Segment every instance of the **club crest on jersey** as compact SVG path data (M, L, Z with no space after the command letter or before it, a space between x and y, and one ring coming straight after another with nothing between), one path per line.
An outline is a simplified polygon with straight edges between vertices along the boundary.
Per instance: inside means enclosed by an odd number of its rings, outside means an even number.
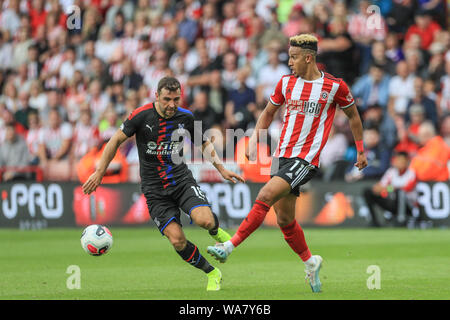
M320 95L321 99L326 100L328 97L328 92L326 91L322 91Z
M314 117L318 117L320 113L320 111L322 107L322 103L318 103L315 101L308 101L300 100L288 99L287 104L287 106L288 110L292 111L296 111L301 114L308 115L313 115Z

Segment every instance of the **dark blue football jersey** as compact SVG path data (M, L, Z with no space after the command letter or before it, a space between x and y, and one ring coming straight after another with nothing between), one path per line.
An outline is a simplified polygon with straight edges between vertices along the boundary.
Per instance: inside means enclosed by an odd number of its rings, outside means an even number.
M179 107L173 116L168 119L161 117L152 102L134 110L119 128L130 138L135 133L140 165L140 174L143 187L162 187L165 189L170 186L173 186L188 177L192 177L192 174L183 160L183 147L185 139L189 137L192 142L199 146L203 143L201 130L194 130L194 117L192 112L186 109Z

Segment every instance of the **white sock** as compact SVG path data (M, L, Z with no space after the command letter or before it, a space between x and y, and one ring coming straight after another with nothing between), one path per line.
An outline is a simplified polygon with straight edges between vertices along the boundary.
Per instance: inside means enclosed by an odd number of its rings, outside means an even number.
M234 247L233 243L229 240L230 241L227 241L223 243L225 250L228 254L232 254L231 253L235 247Z
M306 266L311 267L312 267L316 264L316 260L314 256L311 256L308 260L304 262Z

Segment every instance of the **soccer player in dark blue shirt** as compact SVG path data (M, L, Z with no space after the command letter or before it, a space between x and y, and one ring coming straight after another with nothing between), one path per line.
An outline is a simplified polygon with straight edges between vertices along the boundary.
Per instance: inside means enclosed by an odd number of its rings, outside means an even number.
M138 150L140 165L141 189L146 198L150 216L159 229L161 233L167 237L178 254L188 263L204 271L208 278L207 290L220 290L222 276L220 270L211 266L207 260L201 255L197 246L187 240L181 226L180 213L181 208L198 225L208 230L210 235L218 242L224 242L230 239L230 235L220 228L217 216L211 211L209 202L193 177L191 172L182 160L183 142L187 135L195 145L202 148L203 154L215 167L225 179L234 183L238 181L244 182L243 178L237 174L225 169L217 155L211 142L207 139L203 141L202 130L194 126L194 116L189 110L179 107L181 96L181 87L179 81L172 77L164 77L158 84L155 102L144 105L134 110L124 122L107 144L103 153L97 169L83 185L84 194L90 194L99 186L109 164L114 157L120 145L131 136L136 135L136 142Z

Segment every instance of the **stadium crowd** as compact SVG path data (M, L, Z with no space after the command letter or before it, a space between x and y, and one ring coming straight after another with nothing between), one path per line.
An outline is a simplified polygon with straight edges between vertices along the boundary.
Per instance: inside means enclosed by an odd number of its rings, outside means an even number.
M393 151L407 151L419 180L449 180L450 136L450 36L446 0L391 0L369 1L307 0L248 0L232 1L210 0L58 0L0 0L0 164L2 181L32 177L34 173L17 168L30 165L41 169L46 180L85 180L95 166L104 144L133 109L155 100L157 82L166 75L176 76L182 84L182 106L191 110L205 128L214 128L225 134L226 129L247 129L253 126L281 76L289 73L287 49L289 37L301 33L313 33L319 40L318 61L321 69L345 80L351 88L364 124L364 140L369 166L361 172L350 170L357 154L344 113L338 110L330 137L321 158L321 178L326 179L345 179L349 181L380 178L389 167ZM109 169L110 182L130 181L132 167L138 163L134 142L130 140L121 149ZM283 114L281 111L269 129L271 139L278 140ZM226 143L216 139L216 148L226 149Z

